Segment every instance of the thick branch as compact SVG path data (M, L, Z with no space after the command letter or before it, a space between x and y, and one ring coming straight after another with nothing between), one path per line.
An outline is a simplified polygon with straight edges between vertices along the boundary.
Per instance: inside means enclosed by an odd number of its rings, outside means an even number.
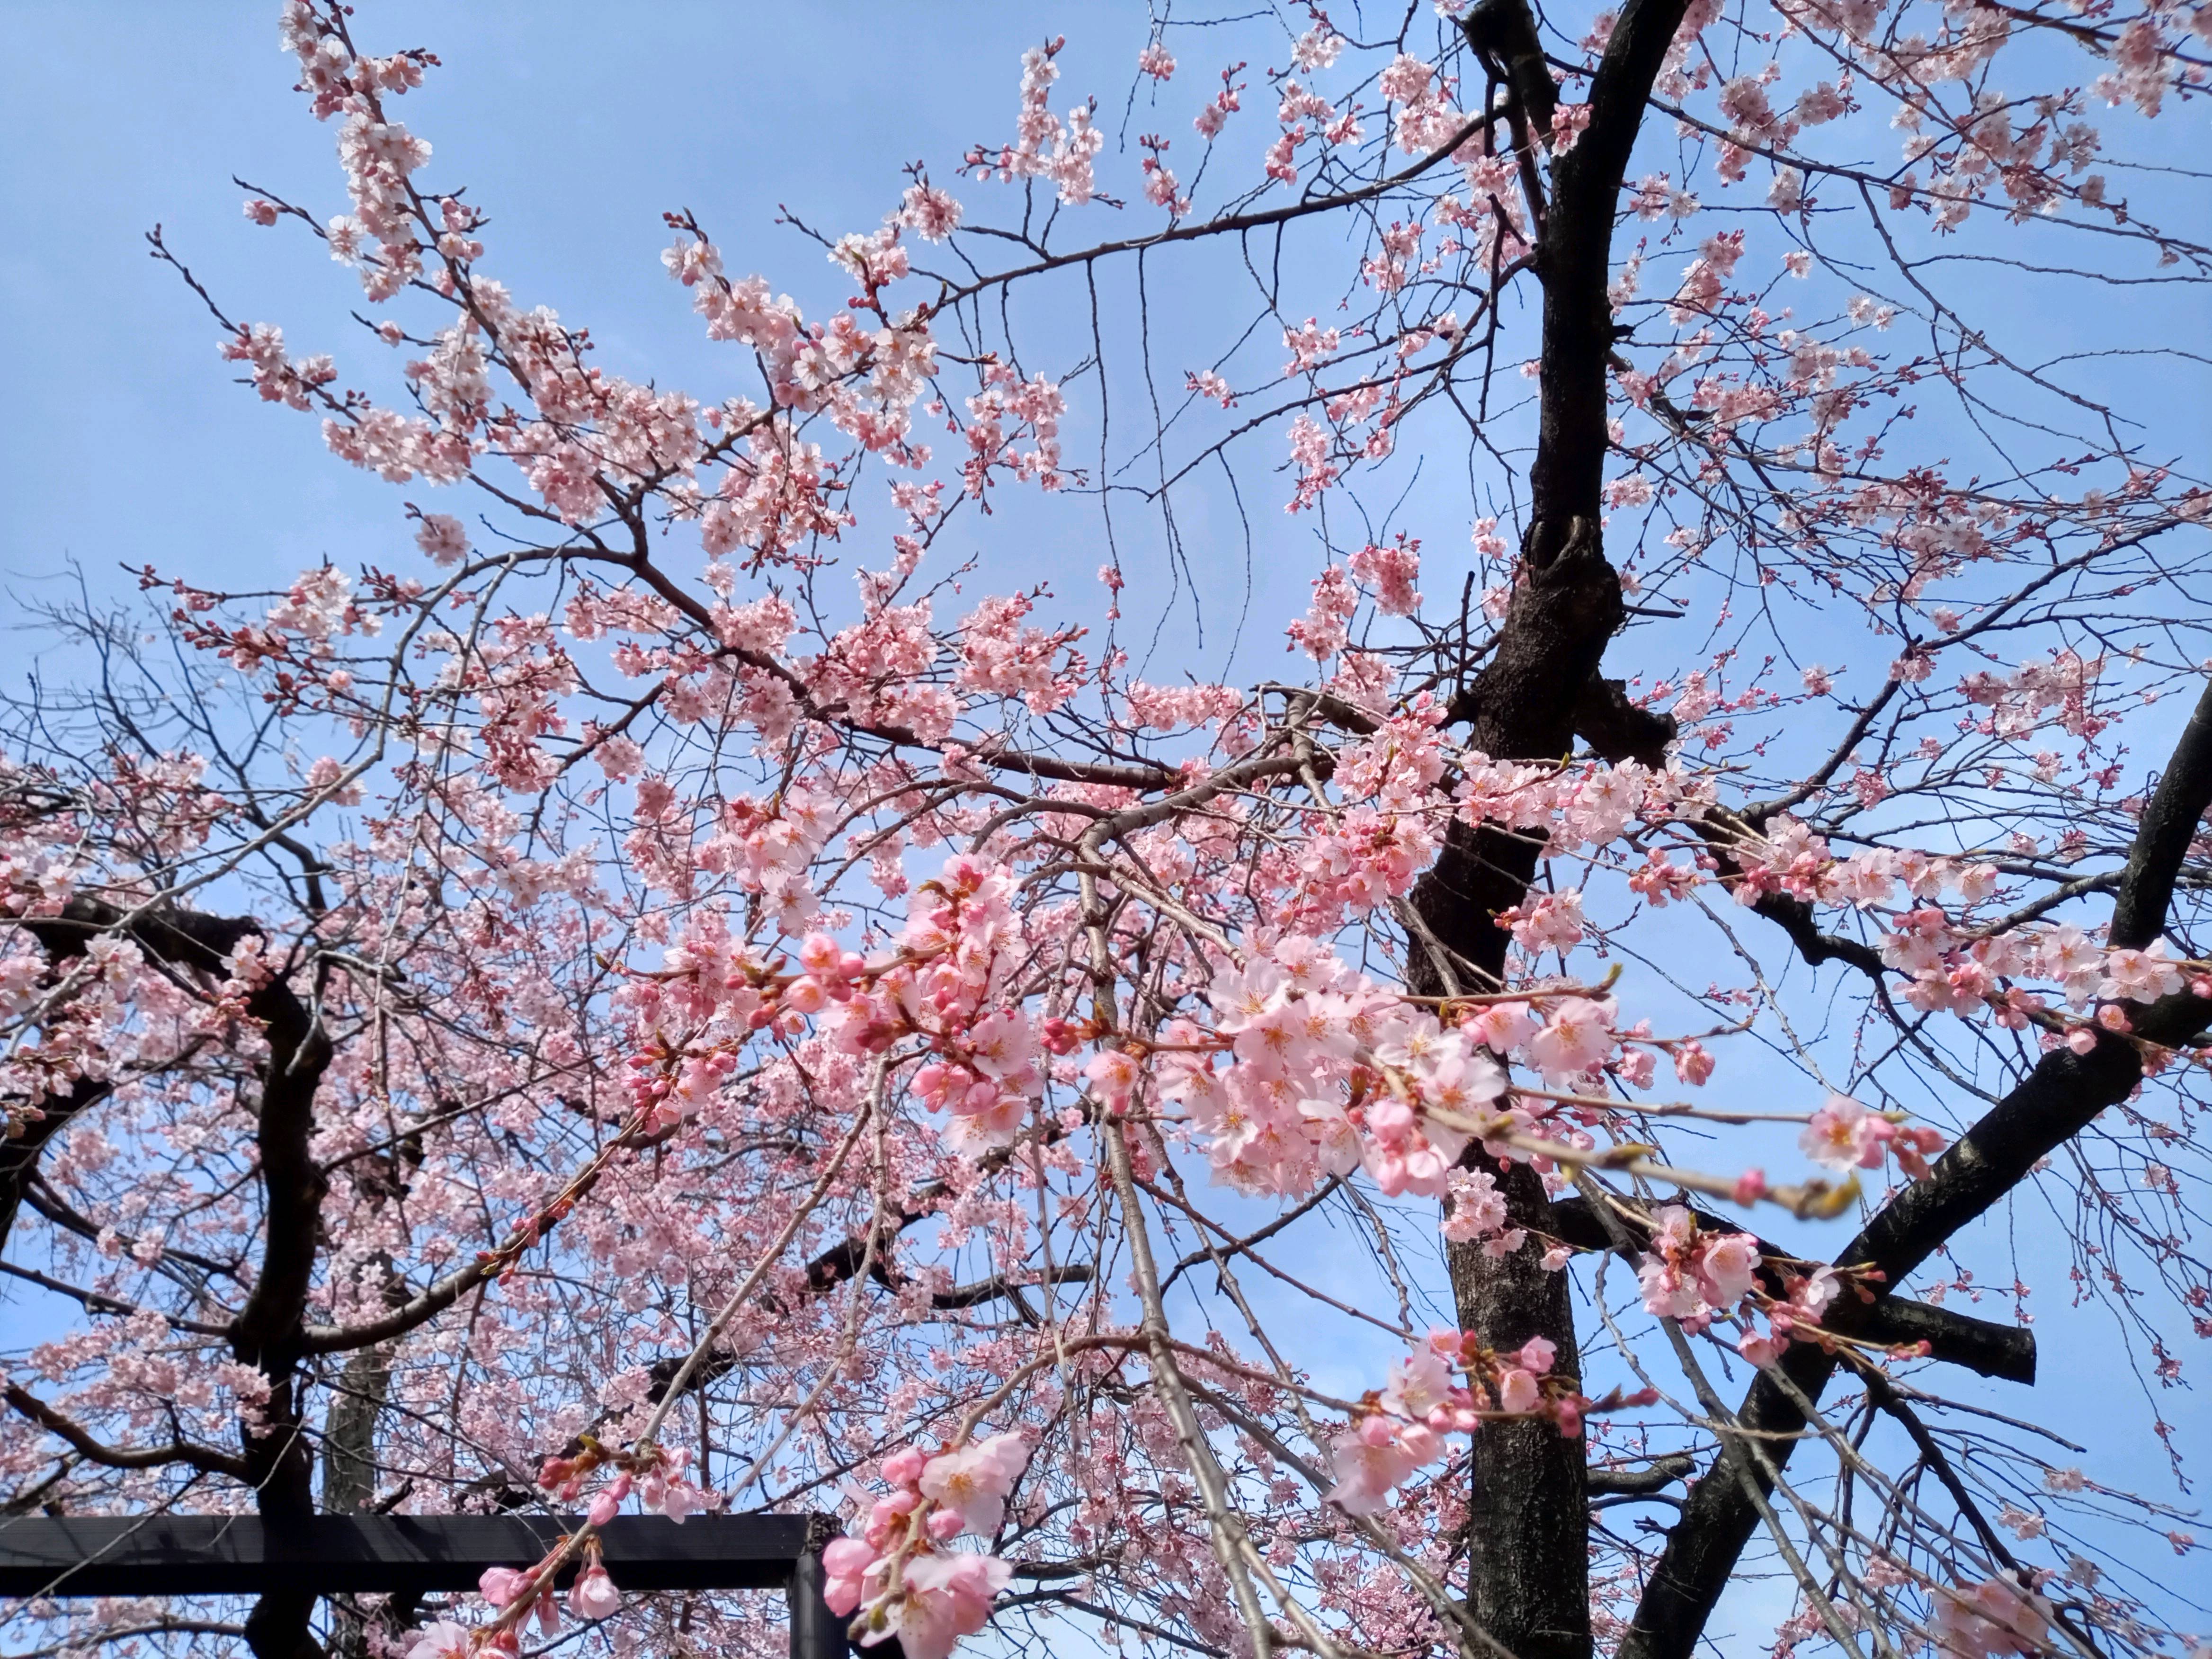
M1578 732L1607 757L1662 763L1673 722L1638 708L1598 672L1607 643L1626 617L1618 574L1604 556L1599 532L1612 318L1606 289L1618 192L1644 100L1684 9L1683 0L1630 0L1592 88L1593 121L1575 149L1553 165L1554 191L1539 235L1538 266L1545 288L1539 441L1518 583L1490 659L1455 713L1469 720L1472 747L1498 758L1555 761L1569 753ZM1520 1659L1584 1659L1591 1650L1587 1573L1588 1471L1581 1447L1542 1424L1496 1424L1477 1437L1472 1453L1468 1599L1474 1619ZM1454 822L1438 860L1409 899L1419 922L1407 975L1413 989L1431 995L1462 988L1460 963L1488 982L1502 982L1509 939L1493 917L1520 900L1535 871L1541 844L1531 838ZM1543 1273L1532 1250L1493 1261L1479 1250L1454 1245L1449 1257L1460 1325L1502 1346L1540 1334L1556 1344L1560 1373L1579 1374L1578 1348L1565 1275ZM1526 0L1486 0L1469 38L1514 81L1538 33ZM1524 1164L1496 1167L1511 1225L1552 1231L1551 1206L1539 1176ZM1549 79L1537 56L1543 88L1515 86L1516 111L1548 119Z
M982 1305L1001 1298L1012 1298L1018 1304L1020 1291L1030 1287L1089 1283L1094 1276L1092 1269L1085 1264L1059 1265L1026 1283L1012 1280L1003 1274L933 1293L932 1308L942 1310L963 1310Z
M224 1469L254 1486L259 1509L270 1520L295 1521L313 1515L312 1464L301 1413L297 1364L303 1353L303 1318L313 1277L328 1179L311 1153L315 1096L332 1049L320 1023L278 970L246 999L246 1012L263 1024L270 1052L258 1089L257 1150L264 1201L264 1245L259 1273L230 1334L234 1354L267 1376L271 1390L258 1423L241 1425L244 1456ZM56 963L78 955L100 933L123 932L156 960L212 976L227 973L228 953L240 939L263 931L256 921L158 908L130 914L95 898L72 899L59 916L26 921ZM321 1652L309 1632L312 1593L287 1591L263 1596L246 1623L247 1639L258 1659L307 1659Z
M1881 1299L1862 1315L1856 1334L1868 1341L1896 1347L1925 1342L1931 1359L1960 1365L1984 1376L2032 1385L2035 1379L2038 1352L2033 1332L2023 1328L1981 1320L1943 1308L1893 1296ZM1579 1248L1595 1250L1611 1249L1611 1241L1584 1200L1577 1195L1555 1202L1552 1210L1553 1236ZM1743 1231L1739 1224L1691 1206L1701 1227L1717 1231ZM1778 1297L1786 1291L1777 1273L1761 1268L1760 1288ZM1761 1239L1758 1246L1765 1255L1788 1255ZM1633 1227L1633 1218L1622 1218Z
M1490 659L1455 714L1469 720L1472 747L1495 758L1555 762L1569 754L1578 730L1607 757L1662 763L1674 723L1637 708L1598 672L1607 643L1626 618L1619 574L1603 555L1600 531L1613 318L1607 295L1611 240L1621 183L1646 100L1686 0L1628 0L1592 84L1590 123L1575 148L1554 161L1552 199L1543 211L1535 259L1545 289L1538 442L1518 583ZM1592 1646L1588 1587L1588 1472L1582 1447L1544 1424L1495 1423L1474 1438L1468 1596L1474 1620L1520 1659L1587 1659ZM1523 896L1542 850L1534 838L1453 822L1437 861L1409 896L1416 917L1407 983L1425 995L1463 989L1462 966L1486 982L1502 982L1509 939L1493 918ZM1457 1244L1448 1255L1460 1325L1504 1347L1540 1334L1556 1345L1559 1372L1577 1376L1580 1360L1566 1275L1544 1273L1533 1249L1498 1260ZM1555 97L1528 0L1486 0L1469 27L1470 40L1510 83L1528 171ZM1495 1166L1511 1225L1550 1232L1552 1207L1540 1179L1525 1163Z
M81 1113L113 1092L113 1080L78 1079L66 1097L51 1097L40 1105L43 1117L26 1124L19 1138L0 1144L0 1249L3 1249L45 1147ZM216 970L237 939L256 930L252 926L189 913L153 913L141 918L128 931L143 949L161 963ZM92 939L120 924L124 914L94 899L81 896L70 900L59 915L24 919L21 924L45 948L52 972L83 956Z
M1677 734L1677 723L1672 715L1638 706L1627 696L1624 681L1593 675L1584 686L1572 714L1573 731L1598 755L1611 763L1632 759L1655 769L1665 764L1667 749Z
M1647 1495L1662 1491L1667 1486L1688 1477L1695 1468L1695 1460L1685 1453L1660 1457L1641 1469L1593 1468L1588 1472L1587 1486L1591 1497Z
M2140 1051L2124 1037L2105 1034L2087 1055L2055 1048L1936 1162L1929 1180L1915 1182L1892 1200L1838 1258L1839 1264L1878 1272L1875 1302L1842 1301L1829 1314L1830 1324L1845 1334L1861 1334L1874 1307L1928 1257L2026 1179L2039 1161L2136 1091L2143 1075ZM1790 1456L1806 1419L1785 1388L1763 1374L1749 1392L1738 1418L1761 1449L1755 1458L1745 1450L1749 1437L1733 1437L1715 1471L1696 1486L1654 1571L1621 1651L1622 1659L1689 1659L1758 1520L1753 1494L1764 1495ZM2143 816L2115 909L2113 942L2141 946L2157 935L2195 828L2212 802L2212 683L2209 683ZM2212 1018L2212 1003L2183 992L2137 1013L2135 1031L2150 1042L2173 1046L2197 1035ZM1790 1382L1808 1400L1817 1400L1838 1362L1816 1347L1798 1344L1782 1362Z
M1532 517L1539 526L1549 520L1556 546L1577 517L1597 522L1606 456L1608 361L1613 348L1613 313L1607 295L1611 238L1626 171L1644 117L1650 90L1686 9L1686 0L1631 0L1622 9L1591 83L1589 124L1574 146L1553 163L1553 200L1539 239L1538 266L1545 290L1539 447L1530 476Z
M64 1440L89 1462L120 1469L147 1469L179 1462L204 1472L221 1474L242 1480L249 1478L245 1459L214 1449L178 1440L155 1447L129 1449L115 1448L96 1439L82 1426L15 1385L4 1389L5 1401L16 1412Z
M2201 831L2208 799L2212 799L2212 685L2208 685L2179 741L2165 772L2144 810L2116 901L2110 931L2110 943L2114 949L2142 949L2151 944L2165 928L2174 888L2193 839Z
M454 1304L467 1291L496 1275L503 1265L498 1258L471 1262L434 1281L421 1293L398 1304L380 1317L353 1326L305 1325L299 1334L299 1350L303 1356L354 1351L386 1342L416 1328Z
M1512 100L1511 116L1516 143L1532 149L1535 142L1547 143L1558 95L1533 15L1521 0L1482 0L1463 20L1462 29L1470 45L1492 76L1507 85Z
M40 1104L41 1118L27 1123L16 1139L0 1142L0 1249L4 1249L15 1218L46 1146L81 1113L106 1097L113 1090L111 1081L80 1079L65 1097L49 1097Z

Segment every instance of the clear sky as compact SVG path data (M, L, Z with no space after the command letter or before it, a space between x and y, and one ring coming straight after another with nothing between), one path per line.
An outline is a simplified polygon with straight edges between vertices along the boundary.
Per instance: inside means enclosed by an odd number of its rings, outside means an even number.
M334 350L347 373L381 367L371 341L341 333L351 281L304 237L258 231L241 218L236 173L331 213L343 206L327 130L311 121L276 44L275 5L251 0L66 3L0 6L9 44L0 58L0 126L7 148L0 294L14 346L19 408L0 459L10 507L1 561L13 579L50 574L67 556L95 568L151 562L261 583L320 557L392 556L404 540L388 489L325 458L314 423L257 404L215 360L216 329L173 274L145 257L142 234L155 223L236 317L285 323L299 349ZM841 299L818 250L772 223L781 201L834 230L872 228L903 186L899 165L927 155L946 173L963 149L1010 128L1020 52L1038 35L1033 7L571 3L363 6L361 27L385 47L428 45L447 64L405 102L405 118L436 145L441 178L463 179L496 216L500 272L521 298L590 324L612 371L700 386L711 354L684 295L659 270L664 209L693 208L729 247L732 264L760 268L814 310ZM1099 19L1068 51L1072 82L1120 88L1146 29L1139 12Z

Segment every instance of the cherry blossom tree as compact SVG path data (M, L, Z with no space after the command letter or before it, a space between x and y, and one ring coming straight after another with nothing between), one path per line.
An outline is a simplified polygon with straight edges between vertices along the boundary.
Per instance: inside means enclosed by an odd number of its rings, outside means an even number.
M495 210L403 115L437 58L376 40L375 9L286 0L281 40L341 169L343 211L246 185L246 229L319 238L362 292L287 329L239 314L154 233L241 382L393 487L390 560L246 593L164 567L46 616L71 650L10 705L0 780L6 1272L71 1327L5 1359L9 1512L555 1511L584 1517L545 1559L452 1603L271 1593L251 1608L34 1601L13 1611L12 1650L395 1655L774 1650L781 1632L742 1595L624 1599L599 1563L596 1530L625 1509L829 1511L828 1593L864 1650L1097 1641L1215 1654L1687 1656L1732 1582L1780 1577L1775 1652L2178 1654L2204 1625L2161 1559L2197 1547L2168 1504L2089 1476L2017 1388L2037 1373L2024 1259L2119 1331L2100 1358L2185 1470L2161 1401L2212 1316L2200 1247L2212 775L2205 493L2170 417L2199 360L2170 342L2121 374L2131 313L2212 273L2165 157L2193 154L2212 9L1949 0L1633 0L1599 15L1502 0L1335 17L1311 7L1143 33L1121 139L1042 43L1020 64L1011 134L886 179L881 222L817 241L846 297L811 317L693 212L669 213L666 271L704 336L689 392L602 370L587 328L501 283ZM1289 526L1312 550L1304 615L1260 616L1298 672L1224 684L1146 665L1169 580L1232 568ZM1040 580L1039 535L1104 559L1096 595ZM2030 312L2063 306L2097 349L2037 360Z

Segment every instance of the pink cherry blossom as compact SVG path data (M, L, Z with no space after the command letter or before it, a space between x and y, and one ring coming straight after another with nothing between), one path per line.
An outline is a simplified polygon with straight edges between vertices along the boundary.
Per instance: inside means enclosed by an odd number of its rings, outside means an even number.
M996 1557L968 1553L923 1555L908 1560L902 1568L903 1598L898 1602L890 1626L882 1633L872 1632L876 1640L895 1633L903 1652L917 1659L945 1659L960 1637L978 1633L989 1620L992 1603L1011 1579L1012 1565Z
M419 1659L518 1654L574 1613L629 1653L676 1614L607 1577L595 1534L622 1514L836 1510L827 1594L866 1637L934 1658L981 1632L1017 1570L1022 1612L1197 1650L1423 1650L1441 1628L1422 1562L1478 1604L1501 1583L1559 1585L1607 1650L1675 1591L1660 1636L1692 1647L1757 1519L1705 1462L1677 1533L1559 1549L1485 1497L1502 1458L1601 1422L1599 1458L1713 1441L1677 1340L1792 1370L1822 1418L1756 1383L1833 1607L1981 1659L2047 1646L2057 1597L2100 1652L2171 1650L2180 1592L2130 1554L2172 1523L2118 1461L2030 1492L2042 1443L1994 1418L1977 1476L2016 1535L2080 1540L2022 1577L1942 1578L1988 1548L1944 1504L1831 1508L1910 1478L1909 1436L1841 1445L1844 1376L1885 1357L1927 1364L1933 1429L2008 1310L2051 1352L2116 1307L2160 1385L2187 1383L2212 1292L2199 1247L2207 861L2197 620L2212 498L2172 434L2203 378L2166 325L2204 270L2168 155L2200 149L2203 16L1776 0L1546 21L1550 96L1493 51L1518 0L1420 8L1386 28L1258 12L1024 42L945 154L922 71L890 164L798 63L781 134L744 103L705 144L767 189L798 155L850 186L764 239L671 205L647 316L546 261L539 199L617 252L638 212L527 141L502 200L497 76L417 99L448 46L387 41L378 7L280 0L281 74L191 76L106 111L145 155L209 99L300 100L301 151L255 160L244 215L310 256L272 285L225 264L275 246L153 233L240 419L224 511L187 464L137 491L76 485L209 437L98 356L31 397L84 455L27 489L135 550L40 599L40 672L0 720L0 1222L31 1334L9 1357L0 1498L76 1516L479 1512L518 1479L577 1526L410 1638L365 1604L362 1642ZM617 173L650 134L701 149L698 100L618 39L584 41L538 103L651 111L593 133ZM21 1608L27 1651L144 1642L143 1597ZM871 21L870 49L927 69L983 38L956 9ZM708 1595L674 1611L701 1652L757 1645L740 1604ZM306 552L265 568L255 519L313 497ZM1598 1322L1608 1243L1626 1237L1645 1316ZM254 1639L301 1649L321 1623L274 1599ZM1780 1659L1828 1632L1810 1602L1777 1619ZM1788 1211L1759 1240L1692 1206ZM1018 1565L956 1548L963 1533L1018 1539ZM77 258L66 215L21 259ZM1475 1326L1399 1343L1426 1308ZM1967 1225L2002 1200L2051 1228ZM2065 351L2025 348L2063 305Z
M611 1617L620 1610L623 1601L604 1568L595 1565L580 1574L568 1595L568 1608L579 1619L593 1621Z
M1029 1460L1029 1449L1018 1433L1000 1433L982 1441L929 1459L921 1472L918 1483L922 1494L959 1516L966 1529L987 1536L996 1532L1005 1515L1005 1499Z
M877 1552L860 1539L842 1536L829 1542L823 1550L824 1600L832 1611L842 1617L851 1615L866 1598L865 1577L878 1562Z
M416 1638L406 1651L406 1659L461 1659L471 1650L471 1632L466 1627L448 1620L437 1620L411 1633Z

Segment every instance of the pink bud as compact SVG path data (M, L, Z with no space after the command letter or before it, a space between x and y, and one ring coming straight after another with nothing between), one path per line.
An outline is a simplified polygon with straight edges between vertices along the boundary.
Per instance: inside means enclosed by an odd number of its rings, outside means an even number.
M963 1529L963 1520L957 1510L940 1508L931 1511L926 1522L926 1528L932 1538L939 1541L947 1541L959 1535Z
M918 1480L927 1461L920 1451L909 1447L885 1459L881 1467L882 1479L893 1485L901 1486L909 1485Z
M588 1523L595 1528L602 1528L615 1517L620 1508L620 1500L610 1491L602 1491L593 1499L587 1512Z

